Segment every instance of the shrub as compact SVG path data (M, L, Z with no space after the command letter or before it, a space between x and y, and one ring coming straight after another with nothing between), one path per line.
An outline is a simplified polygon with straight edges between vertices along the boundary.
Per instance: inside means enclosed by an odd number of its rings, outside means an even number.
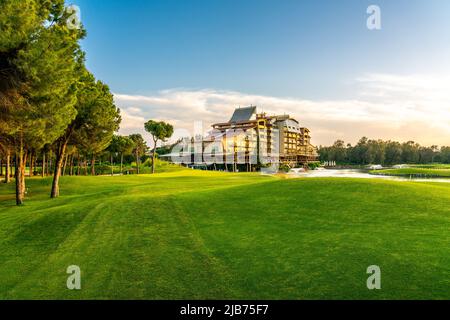
M279 171L282 172L290 172L288 171L292 168L291 167L285 164L281 164L279 167Z
M314 170L318 168L319 166L320 168L320 163L318 162L310 162L312 163L308 163L308 167L310 170Z

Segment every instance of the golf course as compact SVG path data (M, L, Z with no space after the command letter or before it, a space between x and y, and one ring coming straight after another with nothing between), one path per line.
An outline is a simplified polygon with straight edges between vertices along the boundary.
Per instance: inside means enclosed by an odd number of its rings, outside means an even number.
M371 171L371 174L380 175L394 176L413 177L436 178L440 177L449 178L450 176L450 170L448 167L447 169L443 168L442 169L438 168L431 168L415 167L411 167L413 168L391 169Z
M223 173L182 169L153 175L107 176L61 176L61 196L56 199L47 198L52 178L31 178L27 180L26 201L24 206L14 206L14 184L0 186L0 299L450 299L450 184L444 183L335 178L287 179L281 176L266 176L255 173ZM381 268L382 290L367 290L367 266L376 265ZM68 290L66 268L75 264L81 268L81 290Z

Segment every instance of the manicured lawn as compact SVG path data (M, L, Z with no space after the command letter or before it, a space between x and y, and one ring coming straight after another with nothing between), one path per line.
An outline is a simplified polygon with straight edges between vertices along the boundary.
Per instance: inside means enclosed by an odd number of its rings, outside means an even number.
M154 175L111 177L62 177L61 198L53 200L47 198L51 180L32 179L28 183L28 199L25 206L19 208L14 206L12 185L0 187L0 299L38 298L43 299L212 299L216 298L279 299L375 299L450 298L450 184L384 181L364 179L336 179L330 178L284 179L254 174L228 174L185 170ZM82 291L69 291L66 287L66 267L77 264L82 269ZM379 265L382 272L382 290L370 291L366 288L366 270L369 265Z
M408 176L419 177L450 177L450 169L435 169L415 167L414 168L392 169L380 170L376 170L369 172L372 174L380 175L401 176L405 176L410 177Z
M411 167L417 168L434 169L450 169L450 164L441 164L435 163L433 164L420 164L408 165Z

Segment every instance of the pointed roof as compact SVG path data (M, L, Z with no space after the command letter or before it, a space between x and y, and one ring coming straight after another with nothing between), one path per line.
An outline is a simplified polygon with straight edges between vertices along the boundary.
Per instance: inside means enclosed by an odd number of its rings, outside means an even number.
M235 109L234 113L230 121L232 123L240 122L243 121L247 121L251 120L252 117L255 113L256 115L256 106L249 106L251 107L239 108Z

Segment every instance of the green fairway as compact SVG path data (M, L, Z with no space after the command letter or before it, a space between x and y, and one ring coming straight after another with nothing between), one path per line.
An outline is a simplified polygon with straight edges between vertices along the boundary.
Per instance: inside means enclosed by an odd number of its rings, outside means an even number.
M435 169L450 169L450 164L442 164L436 163L434 164L417 164L409 165L410 167L415 168Z
M22 207L14 206L13 185L0 185L0 299L111 299L387 299L450 299L450 183L399 182L380 180L329 178L286 179L255 174L230 174L185 170L154 175L103 177L63 177L61 183L61 197L54 200L47 199L51 180L36 178L27 181L28 190L26 204ZM82 270L82 289L71 291L66 288L66 267L77 264ZM371 265L381 266L382 290L369 291L366 286L366 268Z
M446 168L438 169L434 168L416 167L410 168L394 169L378 170L374 170L370 172L371 174L380 175L398 176L415 177L443 177L445 178L450 177L450 169L444 169Z

